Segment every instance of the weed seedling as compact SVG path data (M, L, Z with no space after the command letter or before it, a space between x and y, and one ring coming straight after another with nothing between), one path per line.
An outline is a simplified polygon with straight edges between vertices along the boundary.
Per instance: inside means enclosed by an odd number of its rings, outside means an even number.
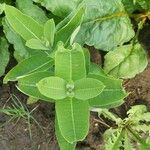
M6 123L1 126L3 126L7 123L12 122L10 121L16 120L15 126L21 118L22 119L23 119L27 121L29 132L30 137L32 140L31 124L32 121L36 123L39 128L43 131L42 127L41 126L38 122L33 116L32 113L39 107L37 106L30 111L29 110L26 106L22 104L20 100L14 95L11 95L10 100L12 101L11 106L5 106L5 107L0 109L0 113L3 113L9 116L10 116L10 118Z

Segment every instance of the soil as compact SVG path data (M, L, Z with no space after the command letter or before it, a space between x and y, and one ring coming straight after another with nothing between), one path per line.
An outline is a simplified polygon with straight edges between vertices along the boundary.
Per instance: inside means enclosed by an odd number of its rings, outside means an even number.
M31 123L32 139L30 137L29 132L29 128L26 119L15 120L8 122L10 118L9 116L2 113L0 113L0 125L4 125L0 127L0 150L59 150L58 144L55 136L54 129L54 123L55 113L54 104L43 102L39 102L35 104L30 105L26 105L27 97L21 93L16 89L14 84L10 83L6 85L2 85L2 77L0 83L0 108L6 106L10 106L12 102L11 95L16 95L21 102L29 108L30 112L33 108L38 107L32 114L33 116L43 128L43 132L36 123L32 121ZM128 109L132 106L136 104L145 104L150 112L150 57L149 60L149 64L147 68L146 68L144 72L138 75L133 79L128 80L124 81L124 86L128 92L130 92L129 96L125 99L125 103L121 106L117 108L110 109L121 117L124 118ZM76 150L104 150L104 144L102 136L107 127L99 122L99 119L95 113L91 113L90 122L90 130L88 135L86 139L78 144ZM141 33L140 40L147 50L150 50L149 42L146 41L150 38L150 33L146 31L150 30L150 26L146 26ZM96 51L92 53L92 61L97 63L101 63L102 59L101 55ZM111 122L107 122L111 127Z

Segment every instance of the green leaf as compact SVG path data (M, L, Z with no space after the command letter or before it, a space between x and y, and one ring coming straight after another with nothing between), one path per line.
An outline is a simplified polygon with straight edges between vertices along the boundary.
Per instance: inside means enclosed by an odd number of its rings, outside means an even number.
M48 19L48 18L45 13L44 10L37 6L38 5L33 4L32 0L26 0L24 1L20 0L16 0L16 5L18 9L22 11L22 13L26 14L26 15L30 16L38 22L38 23L45 24L45 23Z
M143 121L150 122L150 112L147 112L141 115L141 120ZM139 115L139 117L140 117L140 116Z
M14 50L14 55L15 59L19 62L25 59L31 57L29 56L40 54L44 52L40 51L37 51L29 48L25 46L25 41L12 29L7 20L8 19L4 19L7 17L5 17L2 22L3 26L3 30L7 39L9 42L9 43L13 44L15 51Z
M127 111L127 114L130 116L128 117L132 116L136 117L140 115L143 115L147 110L146 106L144 105L134 105L136 106L132 106L130 110Z
M0 40L0 76L2 76L4 74L5 70L6 67L9 61L9 54L8 47L9 47L7 42L5 38L1 37Z
M44 71L42 72L38 72L32 73L28 75L25 76L25 77L18 79L18 87L17 85L18 90L19 90L23 93L35 99L39 99L44 100L49 102L53 102L53 100L41 94L39 90L38 89L36 84L42 79L46 77L52 76L54 73L48 71Z
M62 135L59 128L57 119L55 119L55 131L57 138L57 140L59 144L61 150L75 150L76 143L70 144L72 143L67 142Z
M44 36L48 42L51 47L52 47L54 42L55 30L56 30L55 27L55 23L53 19L49 20L45 23L44 28Z
M129 109L127 113L130 119L131 119L136 123L140 122L140 121L144 122L142 121L147 122L149 122L150 120L150 112L147 112L147 109L145 105L135 105L137 106L132 106L130 110Z
M72 46L72 49L65 49L62 43L59 43L57 50L55 54L55 75L64 79L67 81L73 81L86 77L86 71L85 58L84 53L82 47L78 44L77 43Z
M45 53L37 55L36 55L24 60L21 62L8 72L4 79L4 83L7 83L9 81L15 81L19 79L19 78L23 78L25 76L34 72L40 71L44 71L49 69L50 68L54 65L53 59L47 56L47 54L43 54Z
M37 39L31 39L26 42L26 46L27 46L32 49L43 50L49 50L49 48L45 46L42 42L43 41L41 41Z
M97 65L92 65L92 66L89 73L88 77L96 79L100 81L105 85L105 89L103 90L101 94L94 98L90 100L89 101L90 106L93 107L101 107L99 108L105 107L110 108L115 107L120 105L124 102L123 99L128 95L125 91L122 85L122 80L116 79L109 76L105 74L103 70Z
M97 96L103 91L104 87L105 87L101 81L95 79L89 78L84 78L76 81L74 87L75 85L75 91L74 89L75 97L76 98L82 100L87 100L93 98Z
M69 143L73 143L78 141L82 141L86 136L88 132L89 128L89 110L88 101L84 101L78 100L74 98L66 98L68 99L60 100L56 101L56 106L55 104L56 110L56 114L58 121L59 128L62 135Z
M49 77L45 78L39 81L37 85L38 88L41 93L42 94L47 97L57 100L66 98L67 96L66 86L67 84L65 80L61 78L57 77Z
M134 131L142 132L141 131L146 134L147 132L148 134L150 130L150 126L145 124L140 124L138 125L133 126L131 127L135 130Z
M51 12L57 16L64 18L72 11L76 9L77 5L83 0L41 0L43 1L39 0L33 0L33 1L41 4L42 6L46 7L46 9L51 11Z
M86 0L82 2L86 9L84 17L85 16L78 35L77 34L76 42L83 45L86 44L90 46L94 46L95 48L100 49L107 51L113 50L113 48L117 47L117 46L129 41L133 38L135 34L131 23L127 13L125 12L124 7L121 1L122 0Z
M131 78L135 77L135 75L142 72L146 67L148 63L147 58L146 52L145 51L141 46L140 44L133 45L135 46L129 45L121 46L117 48L113 51L108 53L105 57L104 70L111 75L118 78L122 78L126 79L127 78Z
M105 85L105 89L104 89L101 94L96 97L89 100L90 105L93 107L104 107L106 108L115 107L122 104L124 102L123 99L128 95L125 91L122 86L122 81L120 80L114 79L110 77L108 77L97 75L88 75L89 78L93 78L103 82L102 83Z
M16 34L10 26L8 22L8 20L6 24L3 20L3 25L5 34L9 42L14 45L14 50L15 48L14 55L15 59L17 59L17 61L21 61L26 58L30 57L32 55L38 54L41 52L39 51L33 50L25 46L25 43L23 39L17 34ZM30 16L38 22L42 24L44 24L48 19L45 14L45 13L42 9L37 6L33 4L32 0L27 0L25 1L19 0L16 1L17 8L18 8L25 14Z
M34 39L40 39L38 40L42 39L43 35L43 33L44 29L42 25L41 25L29 16L28 16L24 14L20 11L14 7L12 6L6 5L5 7L5 11L6 17L8 21L11 26L15 31L16 32L25 40L29 40L33 38Z
M106 141L105 148L105 150L119 150L119 149L122 144L123 133L122 129L120 129L114 130L110 128L111 129L107 130L104 134L104 137Z
M61 41L66 44L70 39L72 34L75 30L81 23L82 22L83 16L85 10L82 8L81 7L71 19L68 23L59 30L56 32L55 41L56 44L57 42Z

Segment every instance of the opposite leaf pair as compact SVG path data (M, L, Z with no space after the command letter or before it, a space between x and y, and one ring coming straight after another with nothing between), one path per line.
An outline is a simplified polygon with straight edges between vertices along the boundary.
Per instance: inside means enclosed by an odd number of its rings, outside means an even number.
M63 98L71 97L71 98L73 97L80 100L87 100L97 96L101 93L104 88L104 87L103 83L98 80L90 78L85 78L78 80L74 82L70 82L70 83L59 77L49 77L42 79L37 85L39 90L43 95L56 100L65 99Z
M84 139L87 134L89 127L88 128L89 112L89 106L88 101L85 100L91 99L99 95L103 90L105 86L104 86L102 82L96 79L92 78L86 78L87 75L85 57L84 52L81 46L77 44L73 44L72 49L65 49L62 43L58 43L58 49L55 54L55 77L47 77L43 79L38 82L37 86L40 92L45 96L56 100L56 113L58 125L61 133L64 138L67 142L72 143L79 141L83 139Z

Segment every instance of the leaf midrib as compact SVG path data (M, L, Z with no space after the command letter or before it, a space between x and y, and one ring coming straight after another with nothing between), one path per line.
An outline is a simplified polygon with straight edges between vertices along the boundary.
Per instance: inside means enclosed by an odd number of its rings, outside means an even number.
M76 141L77 137L76 137L75 124L74 116L73 105L73 99L71 97L70 101L71 107L71 111L72 123L74 136L74 140Z
M46 85L40 85L40 88L42 88L42 87L46 89L53 90L57 90L61 91L65 89L63 89L58 87L49 87Z
M108 15L100 17L94 18L92 21L92 19L84 22L83 24L89 23L92 22L100 22L113 19L114 18L121 17L125 17L129 15L125 12L116 12L118 13L113 13L110 15Z
M70 68L69 72L70 74L69 79L71 82L72 78L72 59L71 50L69 53L69 62L70 62L69 66Z
M90 87L88 88L77 89L76 91L82 91L95 90L100 88L102 87L94 88L95 87L91 88Z

